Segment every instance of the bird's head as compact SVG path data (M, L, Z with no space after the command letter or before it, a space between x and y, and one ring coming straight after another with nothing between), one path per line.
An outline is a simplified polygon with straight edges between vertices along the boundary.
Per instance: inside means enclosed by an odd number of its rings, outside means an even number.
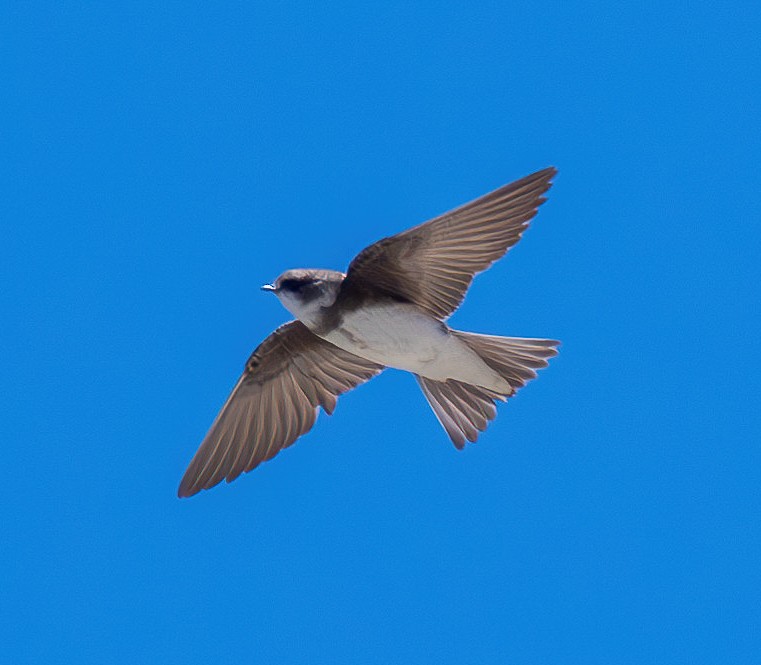
M289 312L308 325L315 322L315 317L319 315L320 309L328 307L334 303L345 274L336 271L315 269L293 269L282 273L273 284L262 285L262 290L274 293Z

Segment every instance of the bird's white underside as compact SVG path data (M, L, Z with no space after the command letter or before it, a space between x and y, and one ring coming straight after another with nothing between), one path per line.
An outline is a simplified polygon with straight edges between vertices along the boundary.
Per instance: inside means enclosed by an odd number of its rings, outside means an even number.
M423 313L413 305L401 304L362 307L346 314L340 327L323 336L326 340L343 349L366 359L394 368L404 370L438 381L453 379L489 388L498 392L510 391L509 384L464 343L450 333L442 323Z
M366 305L344 313L339 327L326 334L318 333L324 310L334 302L338 291L326 292L322 298L305 301L284 290L277 293L282 305L314 332L333 344L358 356L386 366L411 372L435 381L456 380L490 389L499 393L510 393L513 389L506 380L493 370L465 343L450 333L446 326L414 305L403 303Z

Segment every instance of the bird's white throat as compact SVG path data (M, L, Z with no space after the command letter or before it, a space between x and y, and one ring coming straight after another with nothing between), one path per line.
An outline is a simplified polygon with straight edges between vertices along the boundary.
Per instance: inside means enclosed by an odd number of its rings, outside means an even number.
M287 291L278 291L276 295L287 310L294 316L306 325L311 329L319 326L324 314L324 309L331 306L336 300L340 286L340 283L335 284L325 283L321 285L320 296L309 300L305 300L295 293Z

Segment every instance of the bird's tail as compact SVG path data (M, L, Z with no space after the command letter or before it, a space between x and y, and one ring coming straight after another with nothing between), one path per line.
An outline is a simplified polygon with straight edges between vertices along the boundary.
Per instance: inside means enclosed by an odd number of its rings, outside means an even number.
M536 377L536 370L547 366L549 358L557 354L558 341L545 339L517 338L484 335L455 331L451 332L480 356L483 361L509 384L510 388L505 392L498 392L482 387L451 379L444 381L436 381L420 376L416 376L422 390L438 419L457 448L463 448L466 440L475 442L480 431L484 431L489 423L496 415L496 401L504 401L530 380Z

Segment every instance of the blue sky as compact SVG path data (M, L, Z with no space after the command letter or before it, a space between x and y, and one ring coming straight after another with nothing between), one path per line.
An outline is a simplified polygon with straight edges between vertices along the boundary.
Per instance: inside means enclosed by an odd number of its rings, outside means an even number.
M418 4L295 3L203 5L140 3L41 3L0 9L0 68L6 93L0 111L1 324L4 480L0 485L2 653L7 663L758 663L759 645L759 325L761 24L757 3L593 2ZM476 281L452 326L493 334L558 337L564 346L549 368L504 407L481 441L460 453L449 443L411 377L391 370L348 395L297 445L233 484L181 501L174 496L181 474L254 347L289 314L257 288L291 266L343 268L362 247L550 164L560 169L548 202L516 249Z

